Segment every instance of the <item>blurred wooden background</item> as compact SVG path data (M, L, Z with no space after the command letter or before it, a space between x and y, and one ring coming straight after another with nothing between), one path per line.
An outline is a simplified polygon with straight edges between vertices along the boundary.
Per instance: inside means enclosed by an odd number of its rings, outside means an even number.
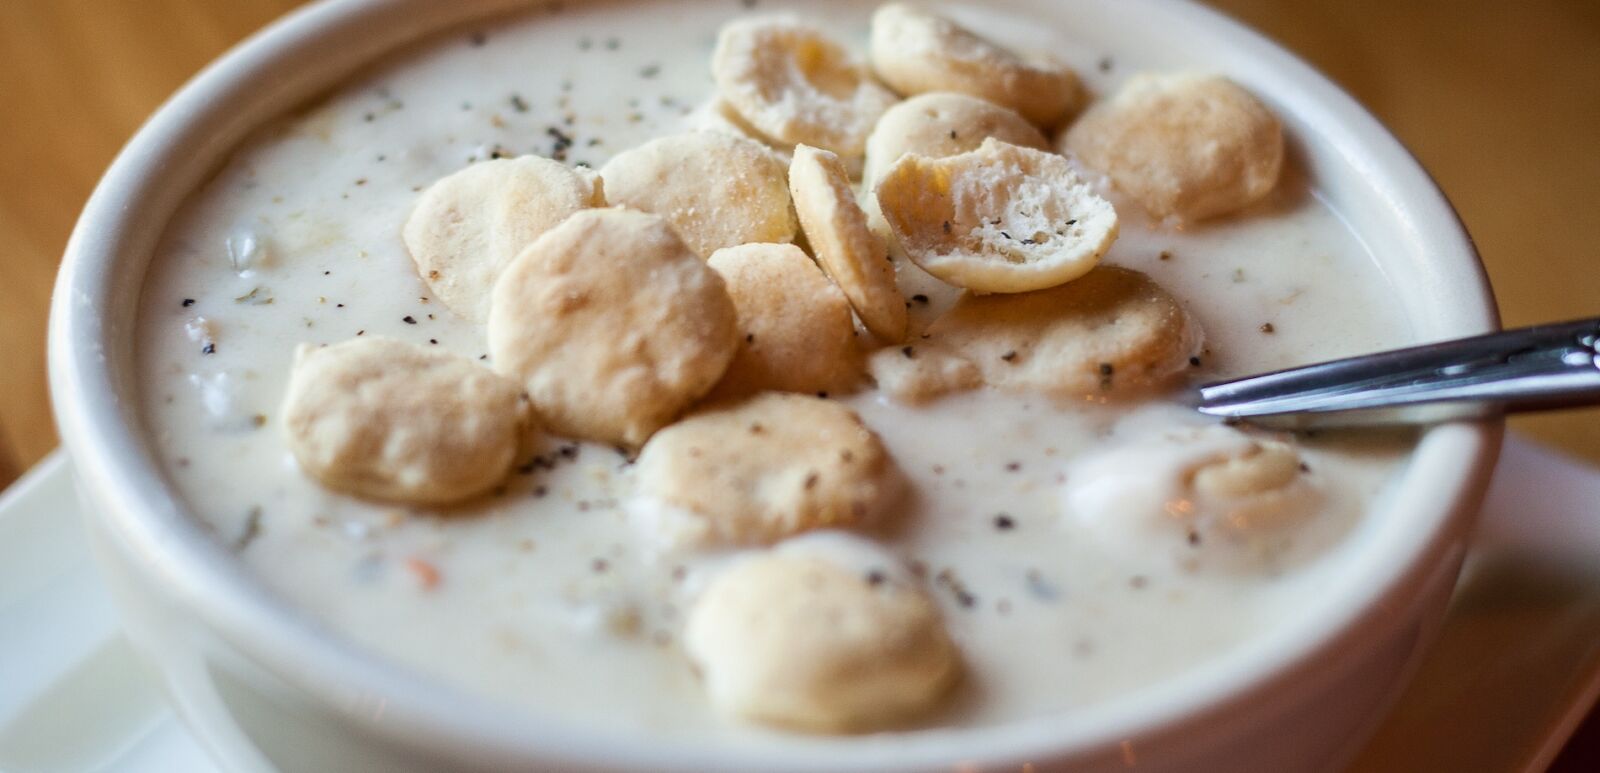
M1435 174L1462 214L1489 265L1509 325L1600 313L1600 45L1600 3L1592 0L1530 0L1512 5L1485 0L1217 0L1217 5L1296 50L1343 85L1387 122ZM74 219L103 168L145 117L181 83L222 50L297 4L291 0L0 0L0 95L6 117L0 127L0 392L0 487L55 446L44 377L45 317L55 266ZM1600 410L1518 419L1518 428L1600 462Z

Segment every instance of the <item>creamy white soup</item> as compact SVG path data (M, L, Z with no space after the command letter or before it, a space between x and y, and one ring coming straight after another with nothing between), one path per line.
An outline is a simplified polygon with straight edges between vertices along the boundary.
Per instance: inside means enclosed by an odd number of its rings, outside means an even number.
M773 732L717 713L681 644L685 619L699 592L745 550L676 549L654 534L629 455L608 445L552 438L483 502L448 510L384 504L326 490L301 470L287 448L278 413L296 347L381 335L478 359L488 354L484 330L432 299L401 242L401 227L424 187L475 162L530 153L597 169L618 151L695 124L714 90L706 65L719 26L732 18L777 10L777 3L719 2L596 2L531 12L443 34L374 67L317 103L258 132L184 206L162 241L144 291L138 334L144 414L168 473L198 518L270 587L324 625L374 653L507 705L639 733L737 740ZM1307 490L1280 524L1180 526L1166 491L1208 444L1238 443L1238 434L1179 405L1174 394L1126 401L1065 401L986 388L910 406L871 388L836 396L876 431L911 485L893 529L860 536L802 536L806 548L847 554L869 539L918 577L960 653L963 673L953 693L914 726L986 725L1051 712L1077 713L1200 667L1254 637L1313 617L1349 571L1364 523L1410 447L1407 438L1292 437ZM1273 195L1242 213L1184 228L1162 225L1114 195L1122 231L1104 262L1143 271L1177 297L1204 329L1205 349L1182 379L1188 384L1404 344L1411 334L1373 257L1290 159ZM1102 95L1141 68L1136 52L1098 50L1089 31L974 4L943 7L953 19L1026 53L1048 48ZM961 294L901 259L896 263L915 338ZM873 3L818 1L793 8L862 52Z

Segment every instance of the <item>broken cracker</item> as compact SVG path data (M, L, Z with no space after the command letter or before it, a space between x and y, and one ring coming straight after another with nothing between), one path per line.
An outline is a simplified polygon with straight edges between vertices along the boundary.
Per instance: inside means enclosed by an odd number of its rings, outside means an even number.
M1056 154L1025 148L989 138L977 150L937 159L911 154L900 157L877 185L876 195L882 215L898 244L914 263L945 282L980 292L1014 293L1042 289L1071 281L1092 269L1117 237L1119 225L1113 205L1096 194L1068 160Z

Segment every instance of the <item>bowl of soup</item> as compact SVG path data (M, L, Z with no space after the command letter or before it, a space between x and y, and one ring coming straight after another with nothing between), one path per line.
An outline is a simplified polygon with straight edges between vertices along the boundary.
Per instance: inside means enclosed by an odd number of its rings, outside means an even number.
M1303 768L1336 764L1360 746L1438 626L1499 441L1498 423L1452 423L1405 432L1280 433L1204 420L1184 405L1184 390L1205 381L1495 329L1494 303L1466 233L1427 174L1363 108L1302 62L1227 18L1186 2L1017 0L996 5L607 0L556 3L329 0L287 16L208 67L155 114L110 168L73 233L53 304L50 361L57 416L131 640L163 675L176 707L213 753L246 770L371 764L386 769L918 770Z

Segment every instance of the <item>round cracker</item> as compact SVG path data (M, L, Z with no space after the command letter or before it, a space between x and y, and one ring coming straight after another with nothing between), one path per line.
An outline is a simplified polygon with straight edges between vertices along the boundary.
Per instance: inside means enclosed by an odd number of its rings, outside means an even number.
M928 328L929 339L966 357L978 366L986 383L1011 390L1046 392L1064 397L1111 397L1143 393L1164 386L1190 365L1190 359L1199 353L1202 338L1199 326L1176 299L1144 274L1120 267L1102 266L1075 281L1051 289L1015 295L967 295Z
M840 289L827 279L808 255L792 244L749 244L718 250L706 263L721 275L737 311L740 348L715 391L718 396L746 395L767 389L805 393L842 392L854 386L861 378L860 358L848 301Z
M480 323L486 320L494 281L514 257L545 232L581 209L604 206L604 194L597 175L577 171L553 160L535 156L482 161L437 181L422 193L401 233L420 275L435 296L460 317Z
M880 120L867 141L864 181L869 190L888 168L902 156L911 153L931 158L942 158L974 150L991 137L1013 145L1043 150L1052 149L1047 139L1034 125L1014 111L980 98L952 92L936 92L914 96L890 108Z
M890 3L880 7L872 17L870 50L872 65L879 78L904 97L933 92L955 92L983 98L1018 112L1036 125L1048 129L1057 126L1079 109L1087 96L1075 72L1064 65L1054 61L1028 61L945 18L902 3Z
M878 437L850 409L828 399L772 391L735 403L699 412L655 434L638 458L639 485L643 495L687 514L695 523L683 526L676 541L728 545L760 545L814 529L873 525L887 518L903 490L903 479Z
M1113 205L1096 194L1068 160L1056 154L1025 148L989 138L974 151L935 160L914 154L903 156L889 169L875 189L881 212L897 243L914 263L943 281L980 292L1014 293L1042 289L1073 280L1092 269L1117 237L1119 225Z
M525 432L526 404L517 384L469 360L440 350L375 336L359 338L324 347L303 346L297 351L282 409L289 448L303 470L329 488L369 498L416 504L446 504L481 494L500 482L509 470Z
M743 560L715 579L691 610L685 633L686 649L702 674L713 704L721 711L749 721L810 732L850 732L888 727L929 709L955 683L960 671L959 653L945 630L937 608L921 589L890 572L862 572L821 558L798 555L766 554Z
M601 170L609 203L665 216L692 251L704 258L721 248L752 242L791 242L797 230L782 163L759 142L723 132L695 131L658 138L614 156Z
M508 267L495 288L487 335L495 369L521 380L545 425L557 434L637 447L718 382L737 349L737 315L720 277L691 251L662 217L623 209L599 209L579 212L535 242Z
M892 342L901 340L906 333L907 319L905 301L897 286L894 268L888 257L886 245L868 227L866 216L857 202L846 171L836 154L804 145L796 146L789 173L789 186L800 223L821 267L843 291L869 331L882 340Z
M722 99L753 129L783 145L807 144L827 149L845 156L860 156L873 126L898 97L875 81L847 50L818 29L788 17L737 20L723 25L712 59L712 73Z
M1077 155L1086 165L1106 173L1117 187L1131 196L1154 216L1192 222L1237 211L1265 197L1277 183L1283 161L1284 143L1280 119L1250 93L1222 76L1189 73L1141 74L1132 78L1111 98L1093 107L1060 138L1060 147Z

